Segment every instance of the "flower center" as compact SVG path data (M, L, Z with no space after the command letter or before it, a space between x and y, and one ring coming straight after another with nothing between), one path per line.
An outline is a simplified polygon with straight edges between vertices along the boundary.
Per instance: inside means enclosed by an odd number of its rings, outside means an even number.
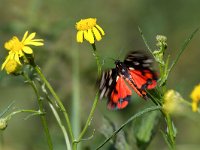
M85 30L92 29L96 24L96 18L89 18L87 19L83 19L76 23L76 29L80 31L81 29L82 31Z
M22 50L23 45L18 39L15 35L11 40L5 43L5 48L12 51L17 52L21 50Z

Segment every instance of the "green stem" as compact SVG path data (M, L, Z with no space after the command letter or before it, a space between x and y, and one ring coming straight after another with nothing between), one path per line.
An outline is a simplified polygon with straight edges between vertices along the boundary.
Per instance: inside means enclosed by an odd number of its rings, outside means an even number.
M93 45L92 43L93 53L94 57L95 57L98 69L98 80L101 75L101 66L99 57L96 51L97 51L96 48L95 42Z
M147 40L146 40L140 27L138 27L138 29L143 40L146 46L150 53L154 56L153 53L153 52L147 42ZM154 58L155 58L156 57L154 57Z
M34 67L34 68L43 81L46 85L50 92L53 96L55 99L58 105L62 111L66 120L66 121L68 128L69 133L72 141L74 141L74 138L71 125L68 114L62 102L55 92L51 85L50 84L42 73L40 69L36 64Z
M28 80L29 83L33 89L37 97L39 108L40 112L43 112L44 111L44 107L42 102L38 91L36 86L34 82L32 81L31 80L28 76L27 74L23 73L23 77L24 76L26 80ZM41 119L42 123L44 129L48 144L50 150L53 150L53 145L49 131L46 119L47 118L43 115L41 115Z
M85 125L83 129L78 138L78 140L73 142L73 149L76 149L77 147L77 145L82 139L87 130L87 129L91 123L92 118L94 114L94 112L96 108L98 102L99 96L99 92L97 92L92 106L91 110ZM98 69L98 79L100 78L101 74L101 66L99 57L96 50L96 45L94 44L96 43L92 44L93 52L94 57L95 57Z
M7 113L12 106L13 106L14 102L15 101L11 102L7 108L0 113L0 118Z
M174 150L175 148L175 135L174 130L173 123L169 114L165 114L166 123L167 123L168 130L167 134L168 132L169 143L170 141L171 149Z
M58 113L54 107L50 102L48 102L51 109L60 127L63 133L65 140L67 148L67 150L71 150L71 148L68 136L67 132L63 124L62 123L62 122L58 114Z
M79 82L80 82L79 77L79 51L76 47L73 51L72 66L72 81L73 89L72 106L72 120L73 132L75 137L79 137L78 136L80 132L80 113L81 109L80 98L80 90L79 92L80 87Z
M52 100L51 100L45 87L42 87L43 81L41 85L42 89L42 90L46 96L47 101L56 119L58 123L58 124L60 127L65 139L67 150L71 150L71 145L69 139L68 134L65 127L62 122L58 113L54 105L53 104ZM41 83L40 81L39 83Z
M79 137L78 138L77 142L79 142L82 138L87 130L87 129L89 126L91 122L94 112L98 102L99 97L99 93L97 91L95 98L92 108L87 120L85 125Z
M113 132L113 134L104 141L101 145L96 148L96 150L100 149L101 148L111 139L119 132L128 124L137 118L149 112L161 109L163 108L160 106L153 106L148 108L147 108L142 111L139 112L128 119L125 123L120 126L120 128Z
M16 111L15 111L11 113L7 116L6 115L6 119L7 121L11 119L14 115L25 112L28 113L33 113L35 115L44 115L44 113L39 111L33 110L18 110Z

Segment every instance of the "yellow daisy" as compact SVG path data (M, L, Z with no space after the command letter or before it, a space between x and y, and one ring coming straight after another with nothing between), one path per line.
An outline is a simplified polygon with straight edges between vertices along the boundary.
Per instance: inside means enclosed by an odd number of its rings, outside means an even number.
M105 35L105 33L103 29L98 25L96 23L97 19L95 18L89 18L87 19L82 19L78 22L76 24L76 29L78 30L77 35L77 42L78 42L82 43L84 39L88 41L90 44L94 44L95 40L99 41L101 40L103 35Z
M31 35L28 35L28 31L26 31L21 41L19 41L19 40L15 35L12 39L5 43L4 47L9 51L9 55L6 58L6 59L2 65L1 70L4 69L5 65L7 64L10 59L14 59L17 63L21 65L21 63L19 59L21 57L25 55L23 54L32 54L33 52L33 51L30 47L30 45L39 46L45 45L43 43L43 39L34 39L34 38L36 34L35 32L30 34Z
M195 112L199 111L198 110L198 104L200 100L200 84L196 86L195 87L191 93L190 98L191 96L192 102L192 110Z

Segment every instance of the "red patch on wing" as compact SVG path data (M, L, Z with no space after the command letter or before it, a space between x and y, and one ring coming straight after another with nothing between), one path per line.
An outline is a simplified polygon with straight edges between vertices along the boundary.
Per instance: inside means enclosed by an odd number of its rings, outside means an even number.
M127 81L136 93L140 96L144 98L145 98L146 94L145 88L146 89L152 89L156 87L156 79L153 78L155 78L155 74L149 70L142 70L144 71L136 70L129 70L129 72L131 76L132 80L128 79L126 79Z
M154 79L155 76L151 71L147 70L140 71L138 70L131 70L129 71L131 75L133 80L134 80L134 82L139 89L143 88L142 86L146 85L146 87L144 88L151 89L155 88L156 84L156 79Z
M110 109L121 109L125 108L128 104L130 99L130 97L132 93L128 86L126 84L123 78L119 76L119 77L116 82L116 85L114 89L111 94L108 105L109 110Z

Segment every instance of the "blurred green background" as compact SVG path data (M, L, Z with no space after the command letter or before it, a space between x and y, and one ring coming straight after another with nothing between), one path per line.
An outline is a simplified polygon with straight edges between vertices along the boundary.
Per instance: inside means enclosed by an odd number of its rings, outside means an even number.
M92 54L92 47L86 42L80 44L76 43L76 36L75 23L81 19L91 17L97 18L97 22L104 30L106 34L100 42L96 45L100 56L104 63L103 69L115 66L111 58L115 59L119 57L122 61L128 51L142 49L147 50L138 30L138 26L140 26L151 47L155 49L155 35L160 34L167 35L168 51L173 59L177 51L193 31L200 26L200 1L196 0L185 1L181 0L172 1L160 0L95 0L50 0L46 1L38 0L0 0L0 40L1 46L0 63L4 61L7 52L3 46L5 42L15 35L21 38L26 30L37 33L36 38L44 38L45 44L43 47L34 47L35 58L47 78L53 86L64 103L68 111L72 113L72 93L74 84L72 83L73 73L73 57L78 63L80 82L80 109L81 127L85 123L95 95L95 88L97 72L96 62ZM5 150L41 150L48 149L42 128L40 118L36 116L24 121L26 115L21 114L14 117L9 123L8 127L5 131L1 131L1 144L0 149ZM200 33L197 33L188 46L170 75L168 82L168 86L178 91L186 99L190 101L189 95L194 86L200 82L199 77ZM100 101L96 109L94 118L86 136L90 136L94 128L96 131L94 137L91 141L86 141L82 143L82 149L93 149L103 141L105 137L100 133L103 125L103 116L108 117L118 127L133 114L142 109L151 103L142 100L134 93L131 104L126 109L119 111L109 111L106 107L106 101ZM35 96L30 86L24 83L23 78L6 75L5 71L0 71L0 93L1 97L0 109L1 111L5 108L13 101L15 100L14 109L24 108L25 109L38 109ZM200 119L199 114L192 113L189 109L178 115L173 116L178 132L177 137L177 149L199 149L200 145L200 133L199 135ZM50 110L46 107L47 113L47 117L55 149L61 150L65 148L65 143L61 132ZM156 135L148 149L158 149L162 148L167 149L167 146L160 132L158 130ZM137 150L134 138L128 142L131 146ZM132 134L130 127L125 128L125 132ZM80 55L74 57L77 48ZM165 125L161 123L161 128L165 130ZM103 149L109 149L108 143Z

